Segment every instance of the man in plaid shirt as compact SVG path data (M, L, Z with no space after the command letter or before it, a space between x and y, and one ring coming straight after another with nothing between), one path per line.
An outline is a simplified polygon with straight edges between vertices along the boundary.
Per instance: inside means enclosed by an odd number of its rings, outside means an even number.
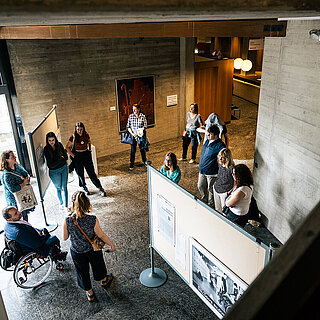
M140 105L134 103L133 108L133 113L130 114L128 119L127 126L126 126L128 131L134 136L133 143L131 146L130 163L130 170L133 170L134 165L137 142L141 137L146 137L147 120L144 114L140 113ZM144 148L140 148L141 157L144 164L146 165L146 151Z

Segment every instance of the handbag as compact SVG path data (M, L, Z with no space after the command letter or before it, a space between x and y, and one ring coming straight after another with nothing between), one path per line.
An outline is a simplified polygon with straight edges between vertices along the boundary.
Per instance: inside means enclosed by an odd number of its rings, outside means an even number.
M133 139L134 139L130 132L126 131L125 132L121 132L121 143L130 144L132 145L133 143Z
M75 167L74 158L70 157L72 156L70 154L69 157L67 164L68 162L68 172L71 173L74 171ZM75 152L75 148L74 144L75 142L75 136L73 133L73 140L71 146L69 148L73 154Z
M105 242L100 238L99 238L96 234L92 240L91 240L82 229L80 226L72 216L71 217L72 219L76 225L85 236L91 244L93 248L93 251L98 251L102 250L105 244Z
M13 193L14 196L17 204L17 209L21 212L27 210L28 210L34 207L38 204L37 201L35 194L31 185L29 184L23 187L18 191ZM23 180L25 179L21 176L15 173L11 172L7 172L7 173L15 175L19 177Z

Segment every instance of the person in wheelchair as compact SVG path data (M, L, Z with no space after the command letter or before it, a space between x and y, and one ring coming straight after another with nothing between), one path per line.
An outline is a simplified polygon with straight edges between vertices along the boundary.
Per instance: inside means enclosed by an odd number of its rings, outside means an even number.
M22 254L26 254L30 252L35 252L41 256L46 258L49 254L53 260L58 261L62 261L66 260L67 252L61 251L60 246L60 240L55 236L50 235L47 229L37 229L33 227L30 223L22 219L22 214L16 208L12 206L8 206L2 210L2 214L6 222L4 229L5 236L9 241L13 240L18 244Z

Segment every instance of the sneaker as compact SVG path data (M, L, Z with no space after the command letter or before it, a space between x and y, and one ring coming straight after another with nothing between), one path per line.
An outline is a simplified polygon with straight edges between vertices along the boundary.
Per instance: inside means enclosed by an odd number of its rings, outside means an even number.
M99 195L103 197L106 197L106 193L104 189L100 189L99 191Z
M178 161L187 161L187 159L185 158L179 158Z
M133 170L135 168L130 166L129 169L129 170Z
M148 166L148 162L146 162L148 161L144 162L144 166L147 167Z
M84 186L82 187L84 191L86 194L86 195L90 195L91 194L88 189L87 186Z
M104 289L105 288L109 287L113 279L113 277L112 273L110 273L106 276L106 280L102 281L101 280L101 285Z
M90 294L87 292L86 291L86 295L89 302L93 302L95 298L95 297L94 293Z
M189 162L189 164L192 164L196 162L194 159L191 159Z

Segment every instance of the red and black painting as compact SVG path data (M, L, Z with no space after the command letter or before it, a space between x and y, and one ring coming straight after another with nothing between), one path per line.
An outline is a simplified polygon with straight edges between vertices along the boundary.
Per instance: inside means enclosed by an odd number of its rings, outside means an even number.
M117 102L119 121L119 128L120 132L125 131L127 122L129 116L132 112L132 106L135 104L140 104L141 108L141 112L145 115L147 119L148 127L154 126L155 122L154 113L154 76L146 76L142 77L125 79L116 80Z

